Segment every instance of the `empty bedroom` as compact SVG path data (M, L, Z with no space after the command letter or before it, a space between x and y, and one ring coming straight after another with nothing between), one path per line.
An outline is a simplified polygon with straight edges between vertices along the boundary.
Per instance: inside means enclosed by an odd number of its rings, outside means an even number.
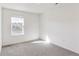
M0 56L79 56L79 3L0 3Z

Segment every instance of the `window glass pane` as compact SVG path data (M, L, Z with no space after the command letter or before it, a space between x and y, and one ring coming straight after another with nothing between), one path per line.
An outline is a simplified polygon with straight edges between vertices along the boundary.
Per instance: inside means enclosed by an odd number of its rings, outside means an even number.
M20 17L11 17L11 35L24 35L24 18Z

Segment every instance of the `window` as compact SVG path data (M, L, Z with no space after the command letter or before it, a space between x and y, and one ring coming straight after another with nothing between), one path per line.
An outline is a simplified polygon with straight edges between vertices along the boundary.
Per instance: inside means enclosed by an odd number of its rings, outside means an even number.
M24 18L20 17L11 17L11 35L16 35L14 36L19 35L24 35Z

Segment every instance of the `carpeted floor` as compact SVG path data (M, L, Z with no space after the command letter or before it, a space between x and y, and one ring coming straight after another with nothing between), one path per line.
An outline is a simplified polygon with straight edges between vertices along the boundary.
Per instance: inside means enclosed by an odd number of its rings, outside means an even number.
M4 47L2 49L1 56L79 56L79 54L77 54L75 53L62 48L52 44L48 44L38 43L23 43L14 45L10 46Z

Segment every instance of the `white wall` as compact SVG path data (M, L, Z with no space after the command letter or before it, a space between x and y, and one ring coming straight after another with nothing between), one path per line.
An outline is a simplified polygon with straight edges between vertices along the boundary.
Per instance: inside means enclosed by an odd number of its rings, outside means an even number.
M39 38L39 14L33 13L31 13L20 11L9 9L3 8L2 11L3 11L2 14L3 18L2 16L2 30L3 28L2 33L2 41L3 41L2 45L7 45L16 43L20 42L24 42L32 40L35 40ZM10 29L11 25L11 17L14 16L20 16L24 18L24 35L21 35L17 36L11 35L11 27Z
M64 48L68 49L77 53L79 53L79 4L64 4L57 6L51 9L53 10L49 11L49 13L43 17L43 28L42 26L43 30L42 31L43 33L42 36L43 34L42 38L45 38L47 34L49 38L51 43L58 45Z

